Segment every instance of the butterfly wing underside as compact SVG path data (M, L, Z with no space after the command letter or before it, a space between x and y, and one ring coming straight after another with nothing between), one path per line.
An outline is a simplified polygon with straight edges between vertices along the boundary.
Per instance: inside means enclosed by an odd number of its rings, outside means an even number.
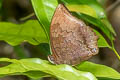
M75 65L80 63L80 62L88 59L92 56L98 53L97 41L98 37L96 35L89 26L86 25L82 20L78 19L71 15L69 11L67 10L63 4L59 4L58 7L57 7L52 20L50 28L50 41L52 53L53 54L48 56L50 61L55 64L66 64Z

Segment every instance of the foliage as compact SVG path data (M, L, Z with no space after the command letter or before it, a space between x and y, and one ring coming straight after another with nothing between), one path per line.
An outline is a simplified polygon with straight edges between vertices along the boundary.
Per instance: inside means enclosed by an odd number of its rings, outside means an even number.
M112 35L111 37L111 33L108 29L101 21L101 20L98 19L85 14L79 13L73 13L73 15L77 16L77 17L86 21L94 25L100 29L107 35L110 40L112 38L110 37L114 38Z
M39 78L43 77L54 76L63 80L81 80L79 79L88 80L97 80L91 73L82 71L79 71L75 69L70 66L66 65L56 65L58 66L52 65L47 61L42 60L37 58L25 59L18 60L12 59L11 60L7 58L1 58L0 61L10 62L12 63L7 66L2 68L0 68L0 75L1 77L5 75L16 75L21 74L26 75L32 78ZM33 73L35 74L32 74Z
M23 24L15 24L7 22L0 22L0 40L3 40L14 46L20 44L21 42L25 42L26 41L34 45L37 45L41 43L45 43L49 41L47 39L45 33L43 29L38 22L39 21L34 20L30 20Z
M102 7L101 6L96 0L91 0L90 2L89 0L60 0L65 3L66 5L86 5L94 9L94 10L92 10L93 12L96 11L97 19L101 20L101 21L105 25L106 28L108 28L109 31L112 32L113 34L116 35L116 34L110 23L108 22L106 15ZM84 7L79 7L80 9ZM79 12L79 10L74 12ZM84 12L85 14L88 14L88 12L87 13ZM102 30L104 32L104 30ZM89 11L89 8L88 8ZM73 9L76 10L76 9ZM110 35L108 37L110 36ZM75 7L74 7L75 8ZM89 21L88 21L89 22ZM100 26L99 26L100 27Z
M76 67L78 70L83 71L91 72L93 74L98 77L102 77L103 78L104 77L116 79L120 79L120 73L117 72L111 68L108 67L103 65L96 64L89 62L85 61L87 62L84 62L80 64L77 66Z
M106 34L108 38L109 38L112 42L115 34L116 36L116 34L111 25L108 21L105 13L103 9L96 0L90 0L92 1L86 0L40 0L31 0L36 15L39 21L39 23L35 20L30 20L22 24L15 24L7 22L0 22L0 40L3 40L14 46L17 45L18 45L23 42L27 42L33 45L36 45L46 43L50 45L49 42L49 31L50 23L56 7L57 7L58 3L63 2L73 14L74 15L79 18L84 20L84 21L97 27ZM0 67L0 77L1 77L9 75L26 75L32 78L51 77L53 77L64 80L103 80L107 78L114 79L120 79L120 73L119 73L113 69L103 65L96 64L89 62L86 61L78 65L74 68L68 65L63 64L59 65L54 65L45 60L42 60L38 58L23 59L19 60L13 59L4 58L0 58L0 62L10 62L10 64L6 66L2 67ZM100 47L107 47L111 49L115 52L116 52L116 56L118 54L112 45L112 48L98 31L94 29L94 32L99 36L98 45ZM45 53L46 53L47 50L46 49L42 51ZM41 46L40 49L43 49L44 46ZM20 54L22 53L20 49ZM19 51L18 47L14 47L17 48Z
M28 42L33 45L37 45L41 43L48 43L49 45L49 41L48 41L44 31L42 27L39 25L38 21L34 20L30 20L28 21L23 24L15 24L7 22L0 22L0 40L3 40L7 42L11 45L15 46L18 45L23 42ZM94 30L99 37L98 44L99 47L109 47L108 43L107 42L104 38L98 31Z
M0 77L2 77L8 75L26 75L32 78L38 78L51 76L54 77L64 80L82 80L80 79L85 80L98 80L94 77L96 76L97 77L104 77L116 79L120 79L120 74L111 68L110 68L106 66L101 65L92 63L90 62L85 62L76 66L77 69L74 68L68 65L63 64L59 65L53 65L47 61L46 60L42 60L38 58L24 59L18 60L14 59L2 58L1 57L0 62L8 62L12 63L7 66L3 67L0 68Z
M57 0L31 0L33 5L33 7L35 11L37 17L39 21L46 33L47 38L49 39L49 28L52 17L54 13L56 7L58 3Z
M97 31L94 29L94 31L99 38L98 41L97 45L98 43L98 47L103 48L101 47L106 47L111 48L111 47L107 42L103 36Z

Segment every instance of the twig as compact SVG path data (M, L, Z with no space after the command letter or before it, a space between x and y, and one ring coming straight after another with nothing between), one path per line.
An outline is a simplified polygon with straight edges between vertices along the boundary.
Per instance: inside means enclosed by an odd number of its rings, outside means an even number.
M27 16L20 19L20 21L23 21L28 19L32 17L32 16L36 16L34 15L36 14L32 13Z
M118 4L119 6L120 0L118 0L115 2L106 9L107 12L109 12L114 9Z
M120 61L120 56L116 50L114 49L116 48L112 48L112 49Z
M112 46L109 48L114 51L114 52L120 61L120 56L118 52L116 51L112 38L111 41Z

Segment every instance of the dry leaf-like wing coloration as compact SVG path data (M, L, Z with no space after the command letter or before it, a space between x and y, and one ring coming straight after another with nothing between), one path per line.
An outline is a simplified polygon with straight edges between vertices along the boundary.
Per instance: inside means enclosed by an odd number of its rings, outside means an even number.
M78 64L82 61L87 60L94 55L96 55L97 54L99 50L97 44L97 40L98 38L91 28L85 24L82 20L78 19L70 14L70 13L67 9L63 4L59 4L58 7L57 7L52 20L50 28L50 41L52 53L52 55L49 55L48 58L50 61L51 62L55 64L67 64L74 65Z

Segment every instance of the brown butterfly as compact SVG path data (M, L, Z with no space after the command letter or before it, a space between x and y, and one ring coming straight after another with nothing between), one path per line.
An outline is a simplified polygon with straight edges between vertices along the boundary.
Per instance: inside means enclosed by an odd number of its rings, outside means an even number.
M50 28L50 40L52 55L49 55L48 58L50 61L51 62L55 64L67 64L74 65L78 64L82 61L87 60L94 55L96 55L97 54L99 50L97 46L97 40L98 38L91 28L85 24L82 20L78 19L70 14L70 13L67 9L63 4L59 4L58 7L57 7L52 20Z

